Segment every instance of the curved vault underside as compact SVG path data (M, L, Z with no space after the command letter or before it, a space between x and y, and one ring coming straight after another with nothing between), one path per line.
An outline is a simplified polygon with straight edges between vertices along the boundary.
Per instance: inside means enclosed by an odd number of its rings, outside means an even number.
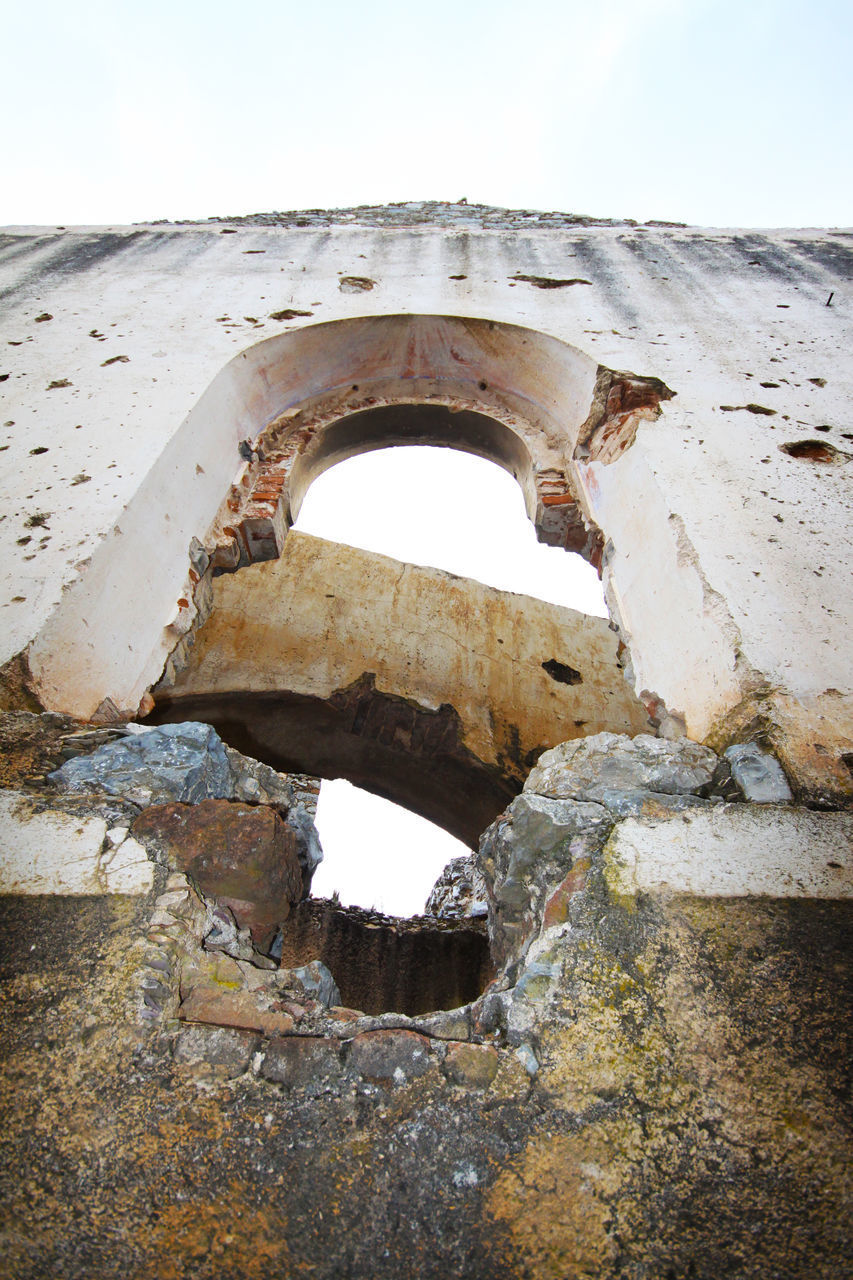
M561 741L602 731L635 734L650 728L646 711L630 690L618 659L618 641L607 621L531 598L495 590L474 581L294 532L288 536L280 558L215 578L211 614L197 632L182 669L157 687L154 720L200 719L214 724L230 744L281 769L349 780L429 818L471 845L520 788L539 753Z

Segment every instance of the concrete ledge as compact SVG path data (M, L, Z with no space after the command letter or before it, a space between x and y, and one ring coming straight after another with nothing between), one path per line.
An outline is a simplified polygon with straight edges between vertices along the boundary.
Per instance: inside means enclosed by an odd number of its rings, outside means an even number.
M1 791L0 796L0 894L98 895L103 894L144 894L154 886L154 868L141 845L128 836L125 827L108 828L102 817L67 814L57 810L35 811L30 798L16 791Z
M853 897L853 815L848 813L818 812L783 806L756 806L744 804L702 808L665 818L628 818L616 826L605 847L605 875L609 889L615 894L632 896L642 891L666 891L703 896L730 897L758 896L839 899Z

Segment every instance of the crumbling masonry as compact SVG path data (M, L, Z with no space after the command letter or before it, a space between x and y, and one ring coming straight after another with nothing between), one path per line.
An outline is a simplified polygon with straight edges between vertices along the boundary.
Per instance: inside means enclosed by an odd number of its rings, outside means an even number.
M853 718L850 641L851 231L712 231L448 205L410 206L106 229L11 228L0 237L3 553L0 803L0 1045L2 1254L11 1277L364 1277L829 1278L846 1274L851 1252L849 1031ZM441 445L488 457L516 477L540 540L587 557L604 579L611 623L289 531L312 480L340 459L400 442ZM436 885L425 916L403 922L312 898L311 877L321 854L312 820L320 778L343 776L439 822L472 848Z

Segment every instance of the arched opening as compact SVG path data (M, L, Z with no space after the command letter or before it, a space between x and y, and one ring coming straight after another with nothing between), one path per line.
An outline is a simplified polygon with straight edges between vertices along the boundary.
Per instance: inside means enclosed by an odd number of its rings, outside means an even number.
M614 457L640 417L655 414L662 388L643 384L640 397L611 399L613 388L637 390L630 375L614 375L566 344L539 333L485 320L437 316L378 316L309 327L251 347L216 378L157 461L107 544L102 545L29 651L31 671L47 703L84 714L144 706L157 675L155 719L208 721L231 746L282 771L347 778L435 820L470 846L513 796L542 749L604 728L637 733L648 717L623 680L616 639L602 620L380 557L365 557L290 530L311 481L340 460L387 445L432 444L490 459L519 482L527 515L541 543L578 550L597 565L604 543L577 486L577 458L596 458L596 431ZM438 998L436 983L421 991L415 978L427 967L417 940L393 927L388 934L389 954L406 955L407 991L374 990L369 1000L404 1002L413 1009ZM309 937L320 929L332 950L348 930L305 912L302 921ZM483 975L484 965L469 958L452 972ZM150 528L164 529L156 560L150 559ZM454 977L441 1002L468 997ZM367 921L363 938L386 925Z
M601 579L593 566L578 554L539 542L527 513L523 494L512 473L479 456L455 449L408 445L381 447L334 464L316 477L301 501L293 529L414 564L428 565L506 591L512 591L600 617L608 616Z
M464 842L451 856L475 847L481 833L513 797L540 751L564 738L615 726L646 727L646 714L630 693L619 666L616 640L604 619L484 586L470 578L351 550L339 542L322 542L293 529L279 558L216 577L213 609L175 683L158 691L159 711L170 719L187 715L213 722L230 744L279 768L310 772L324 779L344 778L429 819ZM367 1011L418 1014L475 1000L493 975L483 915L428 921L398 919L422 910L440 865L411 893L411 874L419 860L410 836L393 833L387 840L398 895L380 904L389 915L370 912L378 897L370 879L370 856L382 837L375 821L350 810L337 849L320 823L326 857L356 875L340 895L347 906L313 895L296 909L281 931L281 962L294 965L320 959L335 974L344 1002ZM534 556L552 557L561 569L580 558L537 544L514 475L460 449L383 449L373 448L334 467L337 447L301 475L315 477L312 496L339 475L395 454L405 470L390 487L429 490L419 550L409 543L403 557L437 562L435 533L442 513L455 506L472 522L451 532L451 540L492 549L509 525ZM385 504L382 484L369 493L347 479L352 525L360 509L374 512ZM495 473L502 486L500 509L484 510L482 473ZM453 502L445 479L454 466L467 473ZM491 576L485 559L453 565L481 578ZM343 882L320 874L317 894L340 889ZM354 435L344 422L337 437L354 456ZM396 407L397 439L413 406ZM425 464L436 454L443 464L427 481ZM496 556L503 570L513 542L512 534ZM387 416L367 412L356 416L373 427ZM329 506L341 517L343 500L333 492ZM402 554L393 539L381 549ZM414 413L419 432L427 419ZM501 585L530 588L517 580Z
M598 374L591 362L547 338L493 324L436 317L386 317L299 334L304 359L287 370L268 362L252 394L278 392L280 408L240 443L246 464L204 540L210 556L212 612L157 689L157 719L197 718L213 723L231 745L283 770L346 778L433 820L473 848L480 833L513 797L539 752L558 741L607 728L636 731L647 726L646 714L623 681L615 638L603 620L381 557L357 556L344 547L290 532L310 485L338 463L391 446L435 445L496 463L520 487L525 515L543 544L580 550L597 563L601 548L596 527L585 522L568 474L571 445L589 413ZM290 960L307 959L305 945L331 960L344 954L362 1007L420 1010L471 998L489 976L481 919L410 933L393 921L356 918L334 906L307 902L296 913L281 943ZM376 973L375 940L381 937L384 962ZM478 510L476 486L464 504ZM409 975L388 985L395 970Z
M298 495L300 468L309 472L343 447L334 424L363 411L403 405L429 406L432 433L462 424L476 453L475 431L486 431L482 444L502 466L516 467L522 461L507 433L522 441L530 465L522 481L529 513L542 540L564 546L585 531L569 472L581 433L602 418L599 365L581 352L543 333L489 320L449 316L379 315L308 326L259 343L238 354L211 383L158 458L120 519L115 538L105 538L27 649L34 690L47 706L89 718L103 705L134 712L197 617L201 602L199 586L209 556L221 567L278 556ZM267 460L245 461L251 442L262 444ZM475 419L484 415L505 428L484 427ZM151 530L157 528L157 555L151 555Z

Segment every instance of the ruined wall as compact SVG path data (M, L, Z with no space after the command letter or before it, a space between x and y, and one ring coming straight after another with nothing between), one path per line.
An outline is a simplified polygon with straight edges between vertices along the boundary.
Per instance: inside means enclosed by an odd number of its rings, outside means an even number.
M22 1280L46 1275L187 1277L366 1276L597 1278L833 1277L844 1274L850 1251L850 1042L851 816L719 796L730 787L715 755L694 743L601 734L547 754L518 798L484 835L477 859L488 900L495 978L459 1009L374 1013L345 1005L327 973L279 967L238 937L222 942L221 917L186 876L150 862L150 885L131 893L2 896L0 975L0 1202L6 1275ZM474 932L473 921L395 922L306 902L285 923L284 966L324 946L350 993L368 994L363 972L382 951L394 953L389 978L429 983L424 945L446 938L447 977L472 978L471 950L452 948ZM35 716L4 721L7 758L21 762L14 784L45 812L93 816L119 804L141 840L145 829L127 797L41 787L31 770L48 762L59 726ZM100 846L81 830L74 850Z
M0 1106L0 1216L5 1271L12 1277L388 1276L717 1280L834 1280L849 1269L851 820L853 740L849 651L850 232L716 232L446 206L410 206L174 227L11 229L0 243L3 345L3 699L19 709L0 718ZM618 638L603 623L287 533L311 478L358 449L415 439L490 456L517 477L538 535L600 564ZM322 748L329 771L343 754L380 790L382 771L418 805L483 834L466 885L445 896L460 918L401 923L304 899L319 850L302 805L315 783L278 777L291 734ZM339 584L364 572L388 605L382 630L409 615L395 646ZM156 709L156 715L212 713L232 749L201 723L155 731L127 721ZM412 677L412 620L433 631L435 613L453 620ZM294 573L312 580L272 606L267 588ZM511 623L511 654L494 652Z
M105 694L121 709L134 710L194 616L191 540L204 541L231 486L247 472L236 447L274 427L277 441L310 459L318 435L280 438L281 423L303 429L365 408L413 398L490 416L527 444L527 505L537 524L550 499L577 504L577 536L596 531L612 611L630 651L635 692L698 738L724 743L749 730L770 737L803 795L824 803L850 793L850 680L847 660L849 384L849 235L843 231L738 232L527 218L462 207L404 208L336 217L264 218L231 224L7 232L2 259L6 470L1 540L7 573L3 657L27 647L37 689L51 706L90 716Z

